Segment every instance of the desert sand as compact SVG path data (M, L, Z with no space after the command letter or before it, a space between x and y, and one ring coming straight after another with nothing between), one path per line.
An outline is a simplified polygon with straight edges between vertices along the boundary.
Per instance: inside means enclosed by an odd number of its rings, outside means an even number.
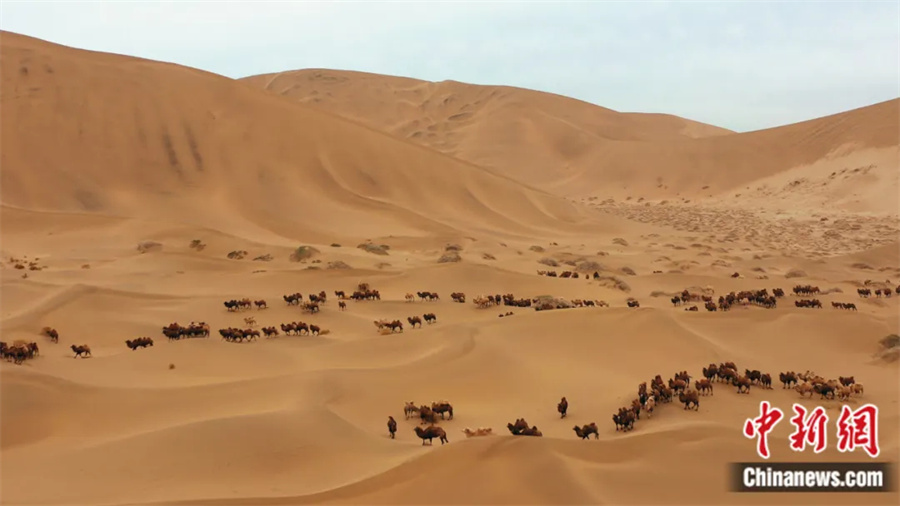
M900 99L759 132L740 133L667 115L628 114L541 92L313 69L237 80L177 65L71 48L3 31L0 174L1 340L37 342L40 354L19 364L0 360L0 495L4 504L897 504L899 494L737 494L729 491L726 463L760 460L740 429L766 399L792 416L791 403L824 407L829 415L829 448L821 455L789 450L790 422L783 420L771 435L772 461L871 461L862 451L841 454L833 446L840 405L880 407L880 461L899 461L900 379L896 350L884 354L879 341L898 330L900 295L862 298L857 288L895 290L900 282L898 147ZM696 379L707 364L729 361L773 375L771 391L754 385L747 396L720 382L694 412L675 402L659 405L628 432L617 431L610 416L637 397L639 383L686 370ZM828 379L852 375L866 390L847 401L804 399L777 381L779 371L813 371ZM683 291L719 295L762 288L786 290L774 310L739 302L726 311L686 311L669 300ZM454 404L454 419L438 421L450 443L423 445L402 408L444 400ZM548 310L504 306L479 308L472 301L479 294L509 294L528 299L546 296L607 302L609 306ZM251 316L259 328L301 320L328 332L227 343L217 330L245 326ZM211 336L168 340L160 330L171 323L207 322ZM328 294L316 315L284 303L283 294ZM380 291L381 300L348 301L341 311L334 291L354 292L360 282ZM795 285L817 285L823 309L796 308ZM512 436L505 426L521 417L540 429L544 437ZM224 300L266 300L269 308L227 312ZM383 335L372 323L379 319L402 320L404 331ZM572 426L596 422L599 438L577 439ZM435 313L438 322L411 329L406 317ZM406 302L406 293L437 292L441 300ZM124 340L151 336L155 345L131 351ZM578 280L537 274L548 270L580 272ZM466 438L464 428L492 427L492 435ZM90 345L91 358L74 358L70 345ZM563 420L555 407L564 395L570 406ZM40 333L45 326L59 331L58 344ZM853 302L859 311L834 309L831 302ZM387 432L388 415L398 422L395 440ZM451 292L465 292L466 303L452 303Z

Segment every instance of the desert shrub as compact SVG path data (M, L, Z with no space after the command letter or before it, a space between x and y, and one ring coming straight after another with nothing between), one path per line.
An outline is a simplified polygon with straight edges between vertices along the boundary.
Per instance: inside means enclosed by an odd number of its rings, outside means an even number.
M599 285L604 287L611 288L626 292L630 292L631 290L630 286L625 282L619 278L612 276L602 276L597 279Z
M458 252L452 250L444 253L437 261L439 263L447 263L458 262L462 260Z
M369 253L380 255L388 255L389 245L378 245L368 242L357 245L357 247Z
M605 270L604 266L594 261L583 261L576 266L576 272L588 273L599 272Z
M137 244L137 249L141 254L154 251L158 251L162 249L162 244L158 242L152 241L143 241Z
M807 273L799 269L791 269L785 274L785 278L792 279L790 278L807 277Z
M303 245L298 247L291 253L290 258L291 261L296 262L309 259L320 252L317 249L310 246Z

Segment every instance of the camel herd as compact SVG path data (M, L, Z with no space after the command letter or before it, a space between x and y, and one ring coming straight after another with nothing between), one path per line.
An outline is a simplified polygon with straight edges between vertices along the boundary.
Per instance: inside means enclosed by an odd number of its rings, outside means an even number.
M552 277L578 279L582 276L577 272L571 271L564 271L560 273L553 271L538 270L537 274L541 276ZM593 275L585 274L583 276L586 279L598 279L601 277L599 272L594 271Z
M16 364L22 364L25 360L34 358L39 355L39 348L36 342L29 342L22 340L16 340L11 346L4 342L0 342L0 357L4 358L8 361L12 361Z
M892 297L890 288L885 288L881 289L875 289L874 294L878 297L883 297L888 298ZM867 298L872 295L873 291L869 288L858 288L857 291L858 295L863 298ZM899 284L895 290L897 294L900 294L900 285Z
M635 423L643 414L645 419L651 419L661 405L670 403L676 398L685 410L699 411L701 397L712 396L716 384L723 384L735 387L738 394L749 394L753 386L767 390L773 389L771 375L757 370L745 369L742 375L735 363L731 361L717 364L711 363L702 369L702 377L694 379L686 370L676 373L666 381L659 375L638 385L637 395L628 406L619 408L612 416L616 431L628 432L634 429ZM854 376L828 380L810 371L803 373L788 371L779 373L779 377L784 389L793 388L801 397L819 394L821 399L847 401L853 396L863 396L864 390L863 385L856 382ZM453 408L448 401L438 401L429 406L407 402L404 407L405 419L420 419L420 425L429 424L424 428L418 425L413 429L424 445L431 444L433 439L439 439L443 444L449 442L444 429L436 425L438 413L444 419L444 413L449 413L449 419L453 418ZM543 437L539 427L530 424L522 417L506 425L513 436ZM573 427L576 437L586 441L592 435L599 440L599 428L595 422ZM474 431L467 427L461 431L468 437L493 435L492 429L480 427ZM566 418L569 410L569 402L565 396L556 406L561 418ZM393 440L397 431L397 423L393 416L388 416L388 431Z
M685 306L690 302L701 302L707 311L726 311L736 304L751 304L770 309L777 307L777 300L786 294L781 288L773 288L771 294L764 288L757 290L733 291L714 300L711 295L692 293L687 289L670 298L674 307ZM602 300L522 298L509 294L477 295L472 301L476 308L507 307L532 308L536 311L578 307L610 307ZM263 335L269 338L281 335L277 327L269 326L256 330L256 320L252 317L245 317L245 328L224 328L218 330L224 341L232 342L250 342ZM162 334L171 341L188 338L209 337L211 328L204 322L191 322L187 327L174 323L162 328ZM305 313L314 314L320 312L320 306L329 302L325 291L307 294L307 302L301 293L286 294L282 296L288 306L299 306ZM347 310L346 300L362 301L381 300L381 294L366 283L360 283L349 296L342 290L334 291L340 310ZM37 343L17 341L10 346L3 344L2 357L19 364L37 355ZM286 335L321 335L329 332L315 325L302 322L280 323L280 330ZM264 310L269 307L266 301L241 298L222 302L228 312L245 311L254 308ZM373 321L379 333L403 332L404 324L400 319ZM442 300L437 292L419 291L405 294L405 301L433 302ZM421 315L407 316L406 321L413 328L438 322L434 312ZM857 288L858 295L864 299L873 293L879 297L891 297L891 290L887 288ZM147 336L125 341L127 347L132 350L153 346L153 340ZM822 293L818 286L798 285L791 288L794 295L804 296ZM822 308L822 302L814 298L794 300L794 305L799 308ZM45 326L40 332L54 343L60 342L58 330ZM831 305L834 309L858 310L854 303L833 301ZM465 303L467 298L464 292L454 292L449 296L454 303ZM78 345L78 350L72 348L76 356L91 356L88 345ZM625 300L628 308L638 308L642 305L637 299L630 297ZM690 305L684 311L699 311L698 305ZM541 275L558 276L554 271L540 271ZM558 277L577 277L577 273L564 273ZM501 317L514 315L510 311L497 315ZM900 295L900 285L894 291ZM593 277L598 278L600 273L594 272Z

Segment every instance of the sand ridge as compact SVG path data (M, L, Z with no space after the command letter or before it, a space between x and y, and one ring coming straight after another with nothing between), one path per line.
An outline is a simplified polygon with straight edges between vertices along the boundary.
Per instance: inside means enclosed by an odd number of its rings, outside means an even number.
M855 408L869 401L880 406L882 460L895 461L899 450L898 365L878 342L897 329L899 296L860 298L857 287L892 288L900 284L900 244L888 189L897 187L890 163L897 146L883 141L898 125L885 123L894 102L758 133L734 134L671 117L625 115L575 101L565 102L570 123L579 115L629 130L635 139L583 141L597 152L634 144L635 152L710 154L736 162L763 143L779 146L756 160L773 164L758 172L718 171L722 184L700 191L703 171L680 163L601 170L604 179L577 192L541 189L539 180L396 135L412 105L380 91L399 112L391 116L359 94L357 108L385 114L382 122L350 118L235 80L175 65L73 49L3 31L0 202L0 333L4 342L36 341L41 353L19 365L0 360L0 496L5 504L642 504L686 501L696 504L844 504L845 494L738 495L727 491L726 462L757 460L754 443L740 435L742 424L767 399L788 413L798 394L779 385L742 396L723 383L692 412L667 403L629 432L616 431L610 416L636 398L639 383L726 361L768 373L813 370L827 378L854 375L866 392L845 402ZM739 303L727 311L687 311L669 299L683 290L719 295L761 288L786 290L775 309ZM440 422L450 443L424 446L403 414L404 403L428 404L443 399L453 402L454 419ZM477 308L472 299L490 294L604 301L610 306L544 310L508 306ZM303 321L329 332L227 343L217 330L245 326L252 315L259 328ZM472 93L510 93L484 107L514 107L496 118L529 117L566 99L506 89L480 88ZM788 449L789 422L781 423L771 437L775 461L866 461L868 457L829 450L815 457ZM210 337L166 340L161 328L172 323L208 322ZM438 322L383 335L372 322L420 316L434 312ZM329 297L315 315L284 303L283 294L323 292ZM819 285L822 310L795 307L792 286ZM361 282L380 291L381 300L348 301L341 311L333 292L353 293ZM541 438L511 436L505 425L521 417L544 432ZM672 176L643 196L630 185L654 170ZM392 88L454 89L464 98L468 84L401 82ZM224 300L267 300L268 309L227 312ZM896 493L853 495L857 504L896 504ZM482 135L480 149L499 160L506 156L494 136ZM577 164L582 148L537 147ZM596 422L599 438L580 441L571 427ZM834 423L841 401L813 399L803 405L823 405ZM406 302L406 293L437 292L441 300ZM493 436L465 438L464 428L492 427ZM131 351L125 339L152 337L154 345ZM70 345L89 344L92 358L73 358ZM59 331L59 344L40 334L46 325ZM564 395L571 405L563 420L555 406ZM549 277L538 272L579 272L579 278ZM395 440L387 434L387 416L399 422ZM853 302L859 311L833 309L830 302ZM279 92L290 80L275 77L269 87ZM451 292L465 292L466 303L452 302ZM545 135L519 137L520 148Z

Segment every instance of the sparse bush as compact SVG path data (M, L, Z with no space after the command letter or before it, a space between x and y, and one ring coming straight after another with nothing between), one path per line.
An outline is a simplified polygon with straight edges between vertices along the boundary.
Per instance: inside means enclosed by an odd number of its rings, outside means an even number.
M576 266L576 272L587 273L599 272L605 270L605 267L597 262L593 261L583 261Z
M553 267L557 267L559 266L558 262L554 259L549 257L544 257L539 260L538 263L549 266Z
M385 245L376 245L370 242L366 242L358 245L357 247L369 253L380 255L388 255L389 246Z
M232 251L227 254L227 258L235 260L242 260L248 253L247 251L243 250L234 250L236 251Z
M461 261L461 257L457 251L452 250L444 253L437 261L439 263L450 263L457 262Z
M310 246L305 246L300 246L290 254L290 261L296 262L309 259L319 253L317 249Z
M612 240L613 244L614 244L626 247L628 246L628 243L625 239L621 238L615 238Z
M341 246L341 245L337 243L333 243L329 246L336 248L340 248Z
M851 268L865 270L871 270L874 268L866 263L858 262L851 265Z
M463 250L462 246L457 244L449 244L445 246L445 251L454 251L458 252Z
M530 252L531 251L540 253L545 251L546 250L542 247L538 245L534 245L529 248Z
M351 266L346 263L342 261L332 261L334 262L329 262L327 265L327 269L351 269Z
M604 287L611 288L626 292L630 292L631 290L630 286L625 282L617 277L611 276L602 276L597 279L599 285Z
M633 276L637 273L632 269L629 267L625 266L618 269L624 274Z
M273 259L272 255L270 254L266 254L264 255L258 256L253 259L253 261L272 261Z
M163 245L161 243L153 241L142 241L137 245L137 249L140 253L144 253L161 250Z
M804 277L808 277L807 273L799 269L791 269L785 274L785 278L789 279L793 278Z
M496 257L493 255L489 253L483 253L482 258L485 260L496 260Z

